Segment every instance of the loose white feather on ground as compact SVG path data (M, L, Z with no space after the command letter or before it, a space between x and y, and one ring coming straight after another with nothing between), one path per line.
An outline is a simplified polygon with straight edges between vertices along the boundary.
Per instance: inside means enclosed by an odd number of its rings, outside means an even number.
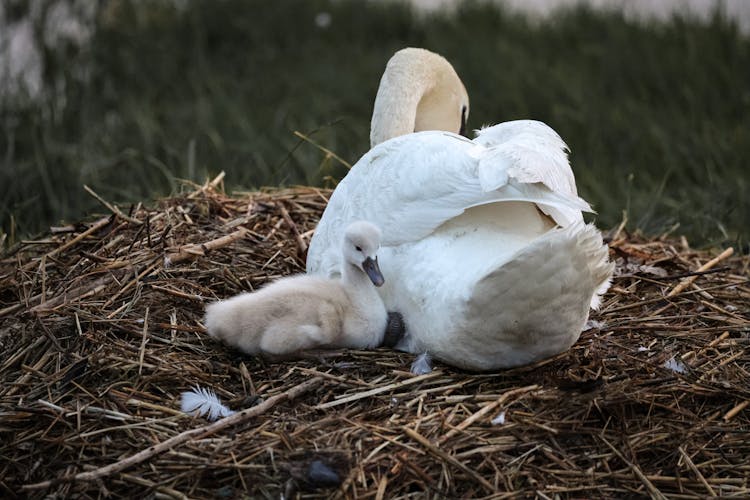
M213 390L197 386L191 391L183 392L181 396L181 410L185 413L202 417L206 417L210 422L237 413L221 403Z

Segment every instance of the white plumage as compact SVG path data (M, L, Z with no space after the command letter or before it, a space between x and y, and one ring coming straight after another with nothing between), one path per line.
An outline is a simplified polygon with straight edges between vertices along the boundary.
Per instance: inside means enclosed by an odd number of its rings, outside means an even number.
M325 347L345 347L360 348L375 347L381 344L386 330L387 314L382 301L375 288L384 282L378 266L377 252L380 242L380 230L372 224L362 221L348 222L337 235L338 240L334 266L341 280L302 275L279 280L253 293L246 293L208 305L206 311L205 324L209 334L248 354L262 353L279 356L293 354L303 350Z
M224 405L220 401L213 390L197 386L191 391L183 392L181 396L181 411L189 414L207 418L208 420L213 421L236 413Z
M428 352L437 358L463 368L485 370L526 364L563 351L576 341L588 316L589 306L597 306L600 294L606 290L612 270L607 249L594 225L584 225L581 210L591 211L589 205L577 196L574 176L568 162L565 144L555 131L541 122L525 120L505 123L482 129L473 141L450 132L427 131L398 136L399 126L377 123L375 117L395 116L377 109L373 113L373 129L378 128L377 136L388 139L370 149L338 185L316 230L308 252L307 273L333 276L337 274L336 244L343 228L349 220L368 219L382 228L380 264L389 281L380 291L387 309L403 314L407 332L397 348L415 353ZM410 80L403 70L399 78L383 76L377 100L394 107L401 92L411 97L424 82ZM397 54L401 71L411 58L421 60L424 51L407 49ZM457 105L451 101L447 106L458 114ZM393 94L380 100L380 93Z

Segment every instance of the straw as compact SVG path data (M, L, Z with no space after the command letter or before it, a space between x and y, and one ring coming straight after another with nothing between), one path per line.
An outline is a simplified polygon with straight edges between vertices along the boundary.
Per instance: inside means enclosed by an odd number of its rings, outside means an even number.
M280 363L242 355L208 338L201 322L206 304L304 270L305 251L331 191L304 187L226 195L221 176L178 196L138 206L126 215L94 193L109 213L11 248L0 261L0 496L65 497L273 498L298 492L306 498L534 498L703 498L710 496L749 497L750 415L750 308L749 257L727 251L700 251L668 237L651 240L619 230L610 254L618 266L612 288L579 340L566 352L532 366L487 373L468 373L436 361L433 373L416 377L408 371L414 356L386 349L320 352ZM237 414L214 423L180 412L180 394L196 386L210 387ZM502 412L503 425L491 423ZM322 469L328 482L315 479Z

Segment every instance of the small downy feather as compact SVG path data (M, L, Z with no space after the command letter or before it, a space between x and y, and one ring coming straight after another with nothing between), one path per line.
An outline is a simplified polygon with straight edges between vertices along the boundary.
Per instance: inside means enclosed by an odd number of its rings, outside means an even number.
M196 386L193 390L182 393L181 410L186 413L199 416L206 416L208 420L213 421L236 413L221 403L215 392L209 389Z
M433 369L432 364L432 358L430 354L425 352L417 356L417 357L411 366L411 372L416 375L422 375L430 373Z

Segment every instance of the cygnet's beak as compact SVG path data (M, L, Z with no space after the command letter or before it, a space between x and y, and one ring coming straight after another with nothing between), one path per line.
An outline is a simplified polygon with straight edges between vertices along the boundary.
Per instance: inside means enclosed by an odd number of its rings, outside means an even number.
M371 257L367 257L362 264L364 270L375 286L378 287L382 286L384 283L384 278L379 268L377 257L373 260Z

